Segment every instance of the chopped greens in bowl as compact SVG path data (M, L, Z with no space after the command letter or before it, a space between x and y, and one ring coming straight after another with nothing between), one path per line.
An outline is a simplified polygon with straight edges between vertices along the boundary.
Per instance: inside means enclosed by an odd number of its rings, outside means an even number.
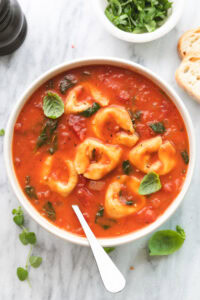
M107 17L115 26L124 31L137 34L141 33L152 32L158 28L163 25L168 17L170 9L172 6L172 2L165 0L107 0L107 6L105 10L105 14Z

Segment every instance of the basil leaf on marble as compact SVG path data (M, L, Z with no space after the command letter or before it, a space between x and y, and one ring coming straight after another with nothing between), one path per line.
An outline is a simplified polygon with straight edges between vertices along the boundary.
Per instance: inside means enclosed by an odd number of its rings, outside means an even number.
M28 271L25 269L21 267L18 267L17 270L17 275L20 281L25 281L28 277Z
M50 90L44 98L43 101L43 109L45 116L52 119L56 119L60 117L64 112L64 104L60 96L56 93L50 92Z
M108 253L109 253L115 250L115 247L104 247L105 252Z
M5 130L4 129L0 129L0 136L4 136L5 134Z
M154 172L151 172L144 176L140 184L139 190L139 194L142 195L148 195L156 192L160 190L162 187L160 180L159 175Z
M148 244L150 257L151 256L168 255L169 255L175 252L180 249L183 244L185 240L185 233L183 229L179 226L176 226L176 231L172 230L162 230L155 233L153 235L150 239Z
M24 215L22 210L21 207L18 207L18 209L14 209L12 210L12 214L16 216L13 217L13 221L19 226L22 226L24 223Z

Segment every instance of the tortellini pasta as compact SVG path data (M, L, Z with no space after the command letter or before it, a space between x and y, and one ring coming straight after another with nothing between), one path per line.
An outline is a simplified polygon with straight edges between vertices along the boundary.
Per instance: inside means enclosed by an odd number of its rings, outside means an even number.
M103 144L102 142L93 138L87 138L83 143L78 146L75 158L75 167L78 174L83 174L87 178L97 180L103 177L112 170L116 167L119 162L121 155L122 150L119 146Z
M101 93L96 87L91 84L87 83L82 83L71 90L67 96L65 104L65 113L80 113L83 111L87 110L92 104L92 102L96 102L100 104L101 107L105 106L109 104L109 100L104 96ZM84 99L79 101L79 97L84 90L88 91L91 95L91 99L90 100L86 97L85 101Z
M145 173L148 173L153 171L160 175L164 175L168 173L175 167L176 163L176 151L173 145L168 141L163 142L161 137L159 136L152 138L144 141L140 143L131 150L129 154L129 159L133 165L135 165L137 168ZM158 160L151 162L152 156L156 151L158 155Z
M105 198L105 210L109 217L116 219L124 217L137 212L143 208L145 206L146 202L146 198L138 193L139 188L140 184L140 180L135 177L131 176L123 175L111 183L108 187ZM133 204L129 206L125 204L120 201L120 193L121 189L125 186L128 191L133 194ZM137 201L134 201L134 195L135 196L135 200Z
M78 181L78 176L74 166L73 162L69 160L63 160L63 164L67 166L67 175L66 173L67 182L62 182L62 181L55 178L53 177L51 173L52 169L53 161L55 158L55 153L54 156L48 156L44 162L42 170L41 178L41 182L44 184L48 185L51 190L58 193L59 194L64 197L68 196L73 190L75 187Z
M125 108L120 106L114 105L108 107L100 109L96 114L94 118L92 123L94 132L98 138L105 140L106 139L110 142L116 144L127 145L125 146L131 147L136 144L139 138L135 131L129 114ZM109 137L105 136L105 132L106 124L108 128L110 123L114 121L116 124L114 132L111 131L111 133Z

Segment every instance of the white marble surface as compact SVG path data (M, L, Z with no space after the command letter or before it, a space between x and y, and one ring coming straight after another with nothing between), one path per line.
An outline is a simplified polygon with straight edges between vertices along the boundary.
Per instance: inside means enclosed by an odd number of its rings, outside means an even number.
M27 226L36 232L38 237L38 245L34 251L43 257L44 261L40 269L30 271L31 289L26 282L20 283L16 277L16 266L24 264L28 248L22 245L18 239L18 230L12 220L11 210L19 205L6 176L3 158L2 137L0 143L0 189L1 197L0 220L0 300L25 300L29 299L38 300L81 300L105 300L109 299L124 300L169 300L200 300L200 225L199 172L197 167L190 188L181 206L170 220L162 228L174 228L176 224L182 225L186 231L187 239L182 249L170 257L154 258L149 258L146 251L147 237L133 243L118 247L111 255L113 259L127 279L127 285L124 291L116 295L112 295L105 291L89 248L78 247L56 238L42 229L26 214ZM160 40L143 45L135 45L118 40L106 32L93 13L89 0L31 0L19 0L27 17L28 25L28 34L25 42L21 48L12 55L0 58L0 127L5 127L13 105L20 94L39 74L60 63L75 58L102 55L126 58L146 66L158 74L174 87L182 98L192 117L196 132L197 146L200 147L199 131L200 127L200 105L196 103L177 87L174 77L174 72L180 61L177 55L176 49L177 39L185 30L199 25L199 17L200 5L199 0L187 0L181 21L173 31ZM196 165L200 165L200 160L198 156ZM129 270L130 266L134 266L134 271Z

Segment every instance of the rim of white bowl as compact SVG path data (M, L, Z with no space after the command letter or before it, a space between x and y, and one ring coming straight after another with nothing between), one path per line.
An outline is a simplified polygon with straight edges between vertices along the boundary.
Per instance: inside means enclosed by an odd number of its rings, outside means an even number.
M61 64L44 73L35 80L25 91L19 98L9 118L4 139L4 158L8 177L12 187L18 199L23 207L34 220L45 229L60 238L79 245L87 246L89 245L87 239L71 233L57 227L41 216L24 194L18 182L14 169L12 157L12 145L13 131L16 120L24 104L38 87L49 79L60 73L76 68L92 65L110 65L125 68L142 75L150 79L166 93L176 106L180 113L184 121L188 135L190 151L190 158L187 175L181 191L172 203L158 219L154 222L141 229L131 233L117 237L109 238L98 238L99 241L102 246L115 246L127 243L138 239L145 236L153 231L163 224L175 211L183 199L187 191L191 181L194 168L195 158L195 135L191 119L187 110L186 109L184 104L180 98L172 88L151 71L142 66L127 60L115 58L96 57L98 58L92 58L78 59Z
M108 31L114 36L122 40L134 43L144 43L152 41L160 38L170 32L176 25L180 19L180 18L182 14L185 2L185 0L172 0L173 4L171 13L168 17L164 24L153 32L148 33L136 34L131 33L121 30L114 25L106 16L102 7L102 0L91 0L91 2L98 17L104 26L107 31Z

